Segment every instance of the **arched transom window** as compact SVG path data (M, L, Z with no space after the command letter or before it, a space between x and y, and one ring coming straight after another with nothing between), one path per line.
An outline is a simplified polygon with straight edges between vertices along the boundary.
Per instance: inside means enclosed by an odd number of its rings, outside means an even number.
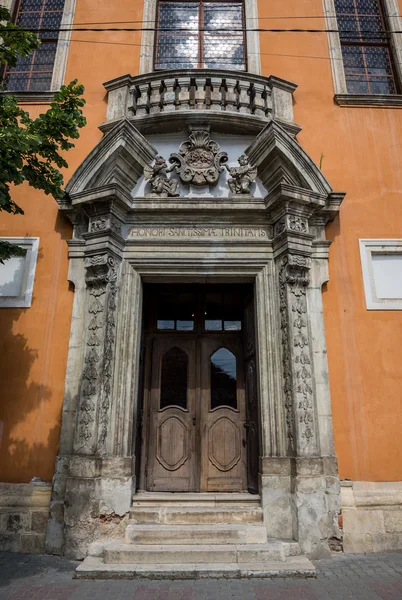
M246 70L246 63L244 6L242 1L219 0L200 0L196 2L159 0L158 7L156 45L154 68L158 70L163 69L210 68L234 70Z

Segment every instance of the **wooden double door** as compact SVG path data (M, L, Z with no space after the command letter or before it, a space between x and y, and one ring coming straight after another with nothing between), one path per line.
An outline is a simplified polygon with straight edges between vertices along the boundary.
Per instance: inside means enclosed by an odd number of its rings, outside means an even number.
M258 453L258 448L247 448L248 436L251 430L247 407L245 374L248 370L245 358L243 318L231 316L227 322L230 330L225 332L225 320L221 319L221 331L205 331L205 327L218 327L212 318L197 331L196 311L190 311L186 326L188 331L177 330L177 319L158 319L156 313L155 322L161 326L175 327L175 331L158 330L146 335L147 364L145 371L144 409L146 413L143 447L143 488L153 491L204 492L222 492L245 491L248 487L248 468L247 450ZM203 316L208 316L203 304L197 303ZM180 301L171 310L180 312Z

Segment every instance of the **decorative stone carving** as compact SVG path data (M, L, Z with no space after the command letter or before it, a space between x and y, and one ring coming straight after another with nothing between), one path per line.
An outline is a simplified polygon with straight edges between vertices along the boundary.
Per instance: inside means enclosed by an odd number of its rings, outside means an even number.
M308 273L310 268L310 257L291 254L282 258L279 271L282 344L284 371L284 384L287 431L290 448L295 451L294 436L294 428L297 427L298 452L306 453L315 447L315 436L312 362L307 315L307 308L306 289L309 283Z
M108 285L108 297L107 308L106 325L103 361L101 400L99 408L98 447L101 454L105 450L105 444L107 435L111 400L113 364L115 341L116 314L117 303L116 299L117 293L117 261L112 257L108 257L108 273L107 277Z
M109 219L106 217L99 217L98 219L92 220L90 228L90 231L93 232L103 231L107 229L109 226Z
M225 163L225 167L231 177L228 180L228 185L233 195L251 195L250 186L255 180L257 176L257 167L251 166L249 157L243 153L238 160L240 167L230 167Z
M94 449L96 429L98 433L98 440L100 444L104 444L107 432L108 414L110 402L113 351L114 345L115 316L117 287L117 268L116 259L106 253L89 257L85 259L86 275L86 282L89 293L88 320L89 321L81 391L81 399L79 412L76 443L83 450L90 452ZM98 408L98 427L96 427L97 417Z
M287 230L293 232L304 233L308 233L308 222L307 218L302 217L294 215L286 215L275 224L274 231L274 236L278 236L283 232Z
M109 229L117 234L121 233L121 222L112 215L110 216L104 216L96 218L91 220L90 231L91 233L101 232L105 231Z
M223 165L228 161L228 156L226 152L222 152L218 143L212 140L208 131L201 129L192 131L189 136L189 140L181 144L178 153L172 153L168 161L172 164L174 169L179 175L182 182L186 184L200 185L216 184L223 169Z
M293 231L305 233L308 232L308 223L307 219L292 215L288 215L288 225L290 230Z
M144 168L144 173L145 179L150 181L151 189L151 193L146 195L159 197L161 196L176 197L180 195L176 193L178 182L169 178L167 174L175 170L174 166L168 168L165 159L159 155L155 158L154 165L146 165Z

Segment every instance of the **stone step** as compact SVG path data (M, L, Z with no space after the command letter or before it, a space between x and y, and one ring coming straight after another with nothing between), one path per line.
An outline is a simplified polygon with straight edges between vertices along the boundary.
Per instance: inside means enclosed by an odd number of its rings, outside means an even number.
M315 566L304 556L293 556L284 561L269 561L261 563L255 562L251 563L204 563L192 564L188 563L164 564L115 564L105 563L101 558L88 557L77 567L75 575L76 579L100 579L104 580L111 579L186 579L190 580L212 578L246 578L305 577L315 577Z
M260 507L260 496L256 494L245 493L197 493L187 492L183 493L177 492L137 492L133 497L133 508L146 506L151 507L173 506L180 507L187 507L191 506L198 507L232 507L236 506L245 507L253 506Z
M238 507L196 507L192 506L188 507L165 506L159 507L145 507L141 506L130 509L130 522L134 524L227 524L258 523L263 521L263 510L258 506Z
M119 543L119 542L107 544L103 550L103 559L106 564L174 564L241 563L263 563L269 561L283 562L291 556L300 555L300 549L297 543L291 542L283 542L275 540L265 544L239 544L211 545L207 544L177 545L151 545Z
M245 524L228 524L224 525L220 524L204 525L139 525L129 524L126 529L125 536L125 542L129 544L147 544L151 545L168 544L172 545L183 544L262 544L267 543L267 536L266 529L263 525Z

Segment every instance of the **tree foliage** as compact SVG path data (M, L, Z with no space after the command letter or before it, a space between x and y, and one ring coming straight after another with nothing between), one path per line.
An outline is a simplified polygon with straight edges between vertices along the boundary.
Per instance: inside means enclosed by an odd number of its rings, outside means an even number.
M34 119L18 105L16 97L7 93L3 93L0 79L0 210L16 215L25 213L12 197L12 187L26 182L33 187L41 190L57 199L63 196L63 177L59 169L68 167L63 154L75 145L70 141L79 138L79 131L87 122L81 111L86 101L82 98L84 87L75 80L60 89L55 95L48 110ZM0 27L0 64L15 66L20 56L28 56L39 46L40 41L35 34L12 23L9 11L0 5L0 20L4 22ZM0 264L13 255L20 255L25 252L16 246L0 241Z

